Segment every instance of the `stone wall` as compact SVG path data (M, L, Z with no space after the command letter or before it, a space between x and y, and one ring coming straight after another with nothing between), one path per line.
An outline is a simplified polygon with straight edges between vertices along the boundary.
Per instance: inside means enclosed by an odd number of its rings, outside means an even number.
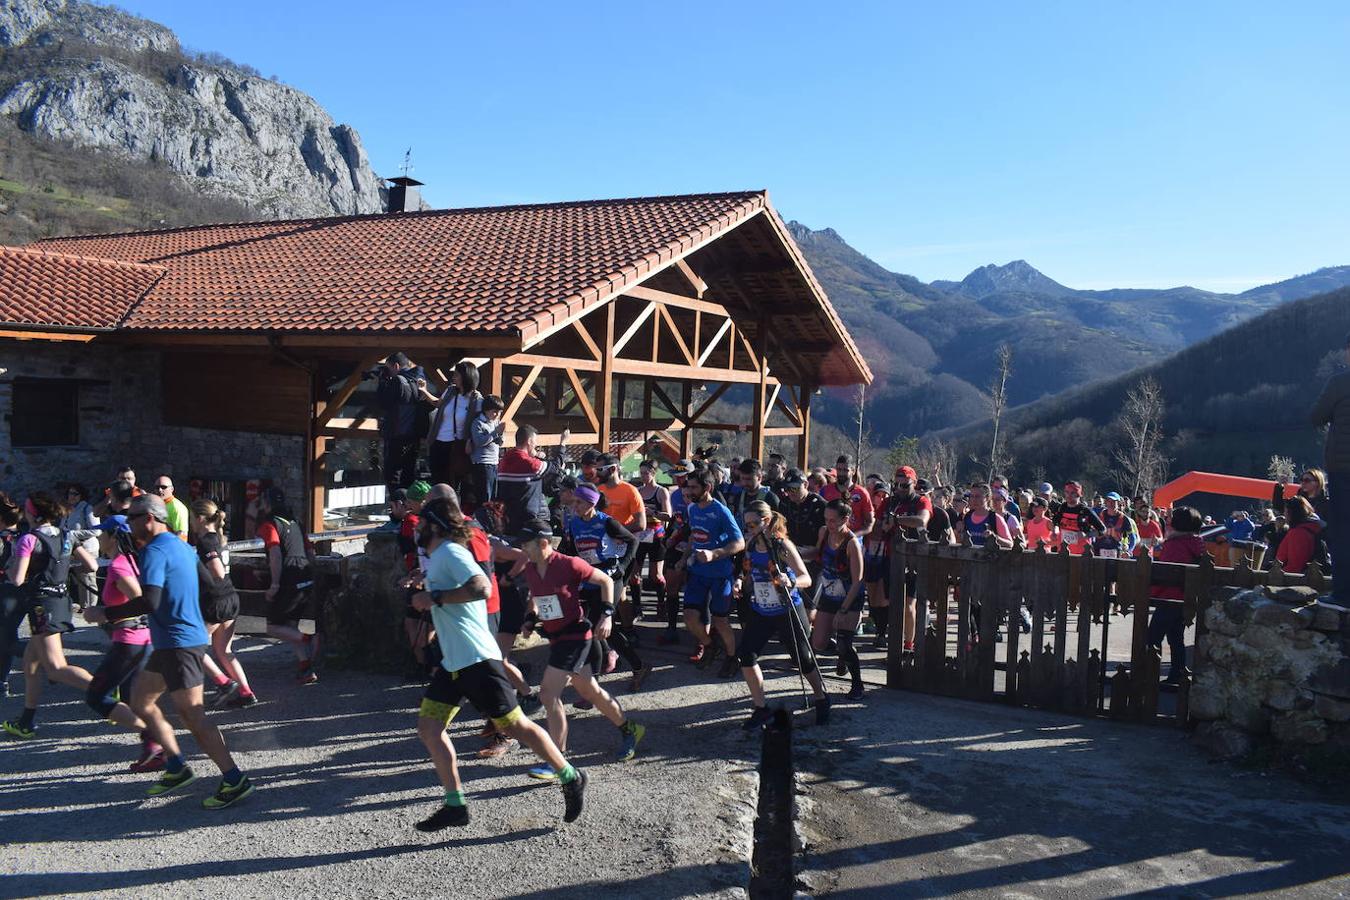
M1189 716L1198 723L1194 734L1201 745L1221 757L1243 757L1262 747L1273 748L1279 757L1321 755L1340 759L1342 766L1350 757L1350 611L1322 600L1309 588L1250 590L1217 588L1203 617L1206 633L1197 638L1193 682L1189 697Z
M238 481L262 477L280 485L294 499L303 493L303 437L164 425L163 417L160 356L158 352L96 342L87 344L0 340L0 490L22 496L35 489L52 489L60 482L77 481L94 490L108 484L119 466L131 465L144 486L158 473L169 473L185 496L188 478ZM66 447L15 448L11 445L12 383L15 377L79 379L79 445ZM191 379L191 371L172 375Z

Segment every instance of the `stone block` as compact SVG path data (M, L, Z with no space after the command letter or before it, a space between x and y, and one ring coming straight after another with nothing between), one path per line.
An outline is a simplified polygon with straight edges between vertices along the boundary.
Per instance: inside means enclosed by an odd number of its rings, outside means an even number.
M1212 678L1202 678L1192 685L1189 695L1189 715L1195 720L1215 720L1224 718L1227 712L1227 694L1222 685Z
M1284 626L1290 629L1298 629L1304 627L1305 623L1296 609L1276 601L1265 600L1253 606L1250 621L1253 626L1260 626L1277 627Z
M1326 603L1317 603L1309 608L1315 612L1310 626L1318 631L1331 632L1340 632L1343 623L1347 618L1346 614L1342 608Z
M1214 666L1221 668L1228 668L1234 657L1234 648L1235 638L1213 632L1211 632L1205 636L1207 640L1207 654L1210 661Z
M1350 722L1350 701L1322 694L1318 694L1314 696L1313 711L1317 715L1331 722L1340 723Z
M1204 621L1207 630L1214 633L1229 636L1237 636L1241 631L1240 626L1228 618L1222 605L1216 604L1205 611Z
M1300 585L1275 588L1265 588L1265 594L1274 601L1295 607L1302 607L1312 603L1318 599L1318 592L1310 587Z
M1280 711L1290 711L1295 709L1300 698L1300 692L1294 685L1287 682L1278 681L1267 684L1265 704L1272 709Z
M1212 754L1223 759L1231 759L1245 756L1251 752L1255 743L1252 736L1240 730L1221 722L1205 722L1196 727L1193 738L1197 744Z
M1272 716L1271 711L1262 705L1259 695L1254 696L1250 690L1243 689L1240 693L1230 694L1228 705L1227 720L1236 727L1252 734L1264 734L1269 731Z
M1324 664L1315 671L1310 680L1310 687L1316 692L1344 700L1350 700L1350 659L1343 656L1337 660Z
M1272 735L1281 743L1300 744L1319 744L1325 742L1328 736L1327 723L1312 711L1294 711L1280 714L1272 718L1270 725Z
M1256 624L1254 619L1252 624L1245 629L1239 638L1240 642L1250 648L1275 654L1287 649L1291 642L1288 636L1276 630L1275 626Z

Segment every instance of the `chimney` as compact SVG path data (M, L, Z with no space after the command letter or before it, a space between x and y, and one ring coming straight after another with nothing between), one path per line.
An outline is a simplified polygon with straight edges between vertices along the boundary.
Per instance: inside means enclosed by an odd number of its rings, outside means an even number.
M387 179L389 183L388 194L388 213L393 214L407 212L416 212L422 209L419 187L424 184L412 178L404 176Z

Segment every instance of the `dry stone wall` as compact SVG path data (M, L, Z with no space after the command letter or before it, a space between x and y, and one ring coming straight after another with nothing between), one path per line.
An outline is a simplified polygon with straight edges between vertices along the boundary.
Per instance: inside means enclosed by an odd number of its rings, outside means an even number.
M1203 618L1206 632L1197 639L1194 676L1189 698L1189 715L1196 724L1196 741L1218 756L1243 757L1262 746L1273 747L1280 755L1318 753L1350 760L1350 611L1318 597L1310 588L1251 590L1225 588L1216 590Z

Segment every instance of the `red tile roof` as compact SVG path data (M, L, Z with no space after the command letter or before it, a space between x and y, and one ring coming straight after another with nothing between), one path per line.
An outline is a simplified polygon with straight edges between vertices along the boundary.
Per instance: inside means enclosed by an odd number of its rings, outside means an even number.
M109 329L115 327L133 306L166 271L163 267L42 251L35 249L0 246L0 322L25 326L89 329Z
M532 335L561 319L601 302L665 264L768 206L765 192L742 192L206 226L129 234L48 239L32 245L42 249L162 266L166 274L121 323L131 329L345 332L463 332Z

